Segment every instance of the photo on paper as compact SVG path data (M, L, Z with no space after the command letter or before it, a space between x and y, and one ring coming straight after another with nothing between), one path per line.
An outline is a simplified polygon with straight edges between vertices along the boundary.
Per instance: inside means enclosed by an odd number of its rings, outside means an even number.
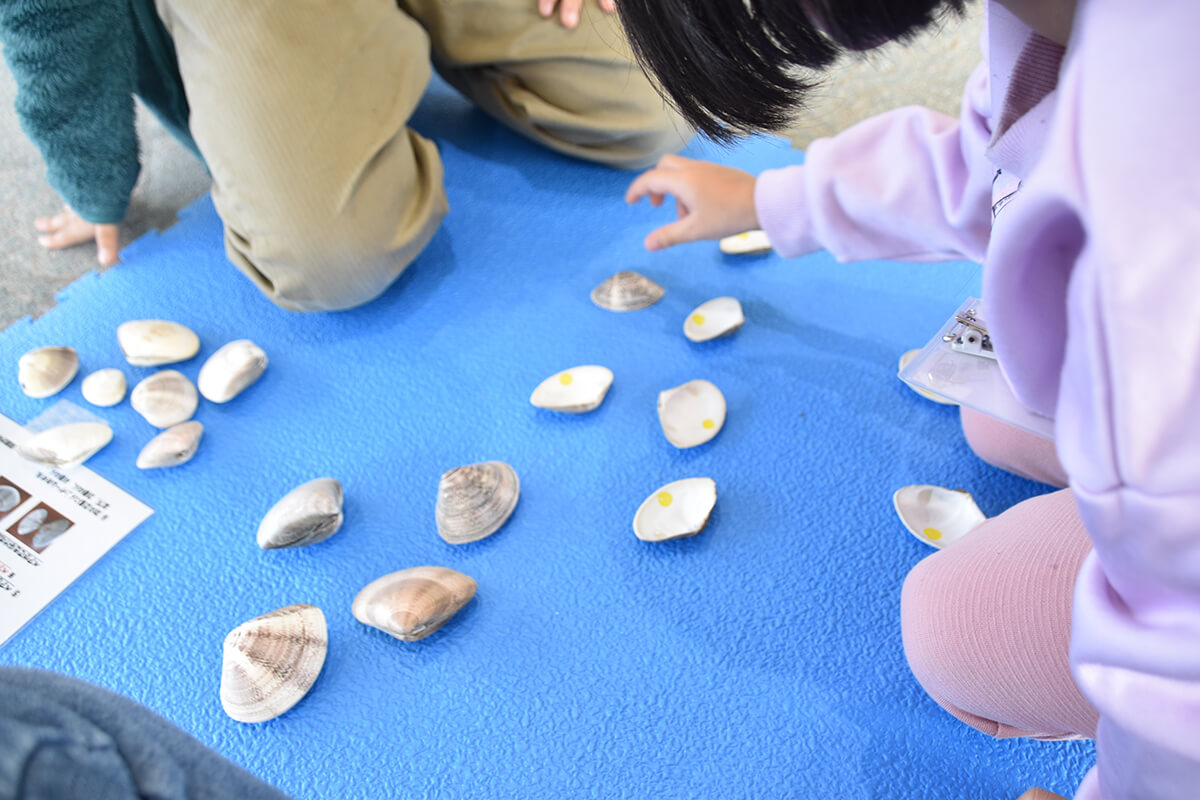
M74 523L44 503L40 503L7 529L9 533L36 552L40 554L71 528Z
M25 502L31 495L6 476L0 475L0 517L4 516Z

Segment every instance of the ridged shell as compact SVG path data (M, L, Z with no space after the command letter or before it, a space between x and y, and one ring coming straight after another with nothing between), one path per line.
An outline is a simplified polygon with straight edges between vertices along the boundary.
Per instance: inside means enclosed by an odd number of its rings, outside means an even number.
M630 271L622 271L615 274L593 289L590 296L593 303L602 308L614 311L631 311L643 309L659 301L664 295L665 291L662 286L636 272Z
M18 361L18 381L24 393L31 398L45 398L58 393L70 383L77 373L79 366L78 355L73 348L62 346L36 348L22 355Z
M258 527L257 538L258 545L264 549L298 548L321 542L336 533L343 523L343 490L341 484L334 478L319 478L305 483L292 490L277 502L266 514Z
M171 427L156 436L145 445L137 457L136 466L141 469L163 468L176 466L187 462L196 454L204 429L202 423L195 421L189 421Z
M913 485L900 488L894 493L893 500L894 507L904 526L918 539L935 548L943 548L961 538L987 520L968 492L929 485Z
M248 338L229 342L220 348L207 359L199 372L197 383L200 394L215 404L228 402L257 380L266 369L268 362L265 352Z
M118 404L123 400L127 390L127 382L125 374L119 369L113 368L108 368L94 371L84 379L81 385L81 391L85 400L94 405L101 407L110 407Z
M199 398L195 385L183 374L175 370L162 370L144 379L135 386L131 394L131 406L151 424L159 428L168 428L189 420L196 411Z
M0 514L6 513L20 504L21 496L17 490L10 486L4 485L0 485Z
M697 535L706 525L717 500L716 483L706 476L675 481L657 489L640 506L633 521L633 528L636 536L645 541L660 541Z
M692 311L685 320L683 328L686 337L693 342L702 342L731 334L740 328L745 322L744 312L740 303L736 298L727 296L712 299L702 304Z
M82 462L101 449L111 441L113 434L111 427L101 423L86 422L67 424L47 429L36 434L19 446L18 451L21 456L32 461L60 466Z
M490 461L452 469L440 477L435 513L438 532L445 541L452 544L464 544L484 538L498 530L512 514L519 498L519 481L515 470L504 462Z
M137 366L155 366L178 362L192 358L199 350L200 344L198 336L189 328L179 323L161 320L132 320L121 324L117 330L118 343L129 364Z
M719 242L721 252L731 255L754 255L770 252L772 246L766 233L761 230L752 230L722 238Z
M699 445L712 439L722 428L726 413L726 404L723 395L715 385L705 380L695 380L661 392L658 398L658 414L661 426L666 437L677 448L683 449Z
M34 549L39 551L43 550L71 527L71 522L63 518L59 518L40 526L32 538L31 545Z
M379 629L403 641L418 641L437 631L474 597L477 586L476 581L468 576L450 568L431 566L421 566L393 572L372 582L359 592L352 603L352 612L355 618L365 624Z
M582 365L565 370L546 379L531 394L530 401L532 405L542 408L567 413L585 413L595 409L602 403L613 381L613 372L606 367L594 365Z
M319 676L327 654L328 638L325 617L321 610L309 604L294 604L255 618L237 627L226 636L223 647L223 665L220 688L220 699L225 712L235 720L248 723L265 721L281 715L302 699Z

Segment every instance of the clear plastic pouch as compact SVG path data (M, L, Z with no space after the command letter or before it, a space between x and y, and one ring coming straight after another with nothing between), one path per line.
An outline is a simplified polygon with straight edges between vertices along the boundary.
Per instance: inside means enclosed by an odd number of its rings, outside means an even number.
M973 297L967 299L954 315L931 340L899 373L900 379L912 386L932 393L1047 439L1054 439L1054 420L1029 411L1014 396L996 361L982 311L982 301Z

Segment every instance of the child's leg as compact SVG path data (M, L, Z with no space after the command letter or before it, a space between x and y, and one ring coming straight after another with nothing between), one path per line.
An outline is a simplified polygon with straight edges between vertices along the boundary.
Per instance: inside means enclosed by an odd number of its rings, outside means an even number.
M1069 489L1030 499L989 520L953 545L924 559L910 573L903 588L901 616L904 647L913 673L932 698L961 721L996 737L1026 736L1058 738L1076 735L1094 737L1098 715L1078 691L1070 673L1068 655L1072 596L1076 574L1091 546Z
M1027 478L1061 488L1068 486L1068 479L1057 457L1053 442L962 406L961 411L961 424L968 443L977 455L988 463Z

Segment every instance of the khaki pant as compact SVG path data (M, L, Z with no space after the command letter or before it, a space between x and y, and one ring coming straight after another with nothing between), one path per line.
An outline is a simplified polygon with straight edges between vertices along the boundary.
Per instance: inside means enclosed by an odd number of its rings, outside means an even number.
M213 176L212 198L224 223L228 257L275 303L292 310L340 310L369 301L384 291L427 244L447 210L441 160L434 145L406 126L431 77L431 62L447 80L502 123L559 152L619 167L637 169L682 146L691 132L665 105L632 60L614 16L604 14L589 0L579 27L571 32L537 14L535 0L248 0L230 3L207 0L157 0L158 10L175 43L191 113L190 128Z

